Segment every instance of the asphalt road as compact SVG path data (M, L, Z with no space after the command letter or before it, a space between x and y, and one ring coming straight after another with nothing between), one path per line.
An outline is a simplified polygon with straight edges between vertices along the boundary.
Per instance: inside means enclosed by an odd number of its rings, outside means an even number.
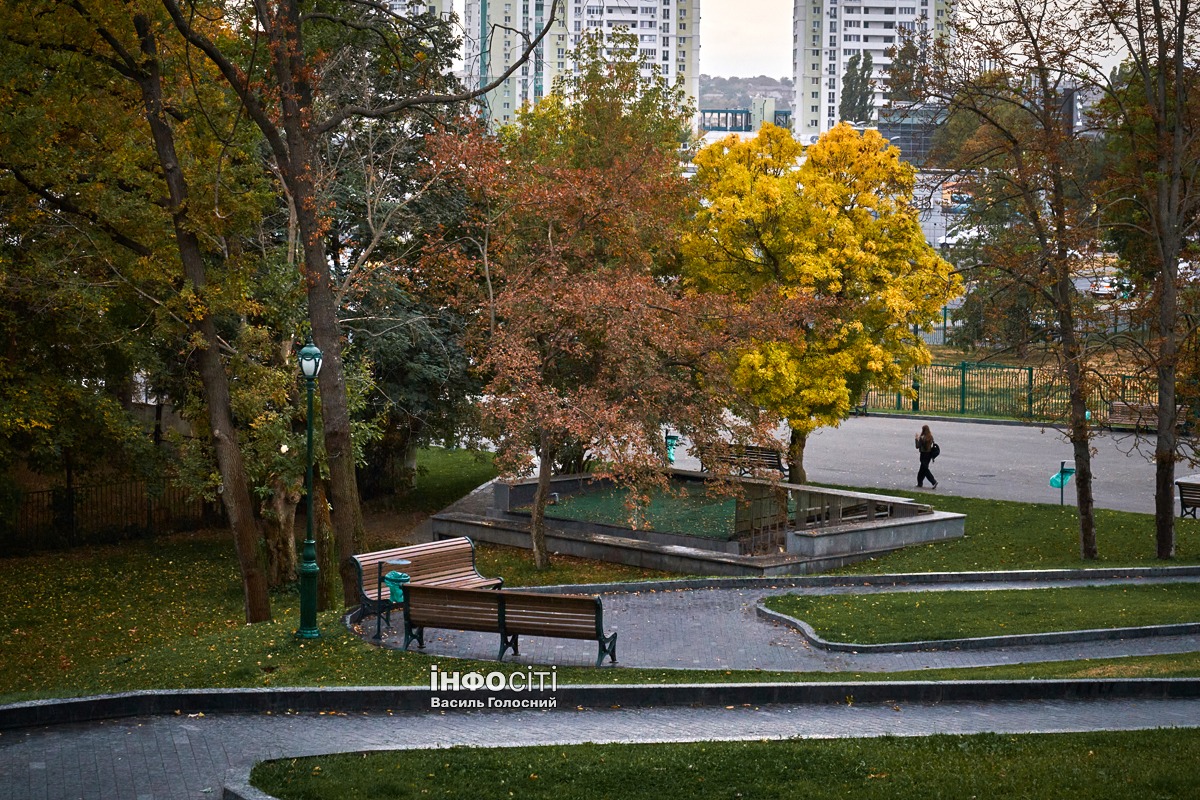
M929 424L942 453L932 467L942 493L981 498L1053 503L1060 501L1060 490L1049 485L1049 478L1058 471L1061 461L1073 462L1072 449L1064 434L1051 427L872 416L850 418L838 428L821 428L810 436L804 463L810 481L873 488L903 494L916 491L917 454L913 442L922 424ZM1153 436L1103 432L1093 439L1094 499L1098 508L1154 513ZM1074 504L1075 479L1070 480L1063 494L1066 505ZM677 465L686 468L698 467L685 453ZM1177 478L1194 471L1185 465L1177 466Z
M1060 490L1048 484L1063 460L1073 464L1072 449L1064 434L1054 428L965 422L929 421L930 427L942 450L932 469L941 492L973 497L1036 502L1059 502ZM913 440L925 420L902 418L870 417L849 419L838 429L819 429L810 438L804 461L810 480L831 483L859 484L894 490L915 490L918 459ZM1155 469L1152 462L1153 440L1128 433L1101 434L1093 439L1094 454L1092 459L1095 505L1100 508L1153 513ZM1065 488L1065 502L1072 505L1076 482L1072 479Z

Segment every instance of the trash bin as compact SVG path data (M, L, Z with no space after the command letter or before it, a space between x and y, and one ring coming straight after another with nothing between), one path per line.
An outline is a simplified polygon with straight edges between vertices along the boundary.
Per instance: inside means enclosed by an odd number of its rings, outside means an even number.
M671 464L675 464L675 451L680 438L678 435L668 434L665 437L665 442L668 462Z
M403 585L411 580L408 574L396 571L391 571L384 576L383 580L389 591L390 600L394 603L402 603L404 599L403 590Z

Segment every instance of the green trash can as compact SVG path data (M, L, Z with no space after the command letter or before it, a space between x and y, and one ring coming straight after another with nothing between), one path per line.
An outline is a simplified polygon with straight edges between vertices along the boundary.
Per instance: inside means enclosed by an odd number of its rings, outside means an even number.
M411 580L408 574L396 571L391 571L384 576L383 580L389 591L390 600L394 603L402 603L404 599L403 590L403 585Z

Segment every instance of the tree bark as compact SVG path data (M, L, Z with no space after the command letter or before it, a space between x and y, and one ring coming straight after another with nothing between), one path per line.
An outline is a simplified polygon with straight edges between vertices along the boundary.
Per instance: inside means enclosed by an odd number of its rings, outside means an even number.
M804 465L804 457L807 441L807 434L793 428L790 435L788 458L788 483L803 484L807 482L807 477Z
M313 93L309 81L299 11L295 2L279 2L276 15L268 15L274 69L280 88L283 128L286 134L287 158L279 167L291 194L300 231L313 340L322 352L322 367L318 377L333 526L344 602L349 606L357 602L357 573L352 556L359 550L365 533L355 470L348 397L344 377L341 330L337 312L338 305L325 248L324 222L315 183L314 166L317 162L312 130Z
M551 564L545 541L546 528L545 523L545 511L549 497L554 458L553 448L550 443L548 433L543 429L539 436L540 441L538 450L539 464L537 476L538 480L533 503L530 526L531 543L535 564L538 569L547 569Z
M332 523L329 511L328 495L325 489L324 481L316 480L314 484L314 538L316 542L317 560L321 570L318 582L318 611L325 611L335 607L342 583L340 574L331 567L336 563L336 549ZM357 595L354 603L347 605L356 605L358 601Z
M296 580L298 563L295 525L297 505L302 497L297 488L286 485L282 479L276 478L272 483L268 509L264 516L264 538L270 588L279 588Z
M211 316L205 312L191 323L192 330L199 334L203 343L196 353L199 372L207 403L210 428L222 483L221 497L234 538L243 586L245 616L248 623L271 620L267 579L261 563L261 536L253 511L253 503L233 420L228 379L217 349L218 338ZM177 156L173 131L166 120L156 42L148 18L138 14L134 19L143 57L136 79L140 87L146 116L169 193L169 205L175 236L186 278L198 298L204 298L207 275L203 254L188 217L188 185Z

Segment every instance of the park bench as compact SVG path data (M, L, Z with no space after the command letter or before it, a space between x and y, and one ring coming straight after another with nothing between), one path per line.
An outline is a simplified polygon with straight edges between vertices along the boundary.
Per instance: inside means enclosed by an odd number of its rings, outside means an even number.
M384 568L386 563L403 560L411 563L395 569L409 575L410 581L435 586L447 586L465 588L500 588L504 579L483 577L474 566L474 543L467 536L361 554L353 556L358 573L360 607L355 616L356 620L368 615L387 615L390 625L390 612L401 604L392 601L383 577L389 570Z
M1188 517L1197 519L1197 513L1200 508L1200 482L1186 481L1177 481L1176 484L1178 486L1181 509L1181 518Z
M1152 431L1157 430L1158 420L1158 405L1151 403L1131 403L1123 401L1111 401L1107 423L1110 430L1116 427L1131 427L1135 430L1143 430ZM1188 406L1177 406L1177 424L1183 426L1186 420L1188 410Z
M404 646L406 650L414 640L423 649L425 627L498 633L500 637L499 661L509 649L517 656L519 635L543 636L598 641L599 648L596 666L600 667L606 655L616 664L616 632L604 634L602 600L595 596L548 594L507 590L495 591L441 587L410 583L405 587L403 608L405 631Z
M782 454L777 450L765 447L750 445L744 445L717 457L717 461L734 466L740 476L749 476L760 470L776 470L786 477L787 471L782 460Z

